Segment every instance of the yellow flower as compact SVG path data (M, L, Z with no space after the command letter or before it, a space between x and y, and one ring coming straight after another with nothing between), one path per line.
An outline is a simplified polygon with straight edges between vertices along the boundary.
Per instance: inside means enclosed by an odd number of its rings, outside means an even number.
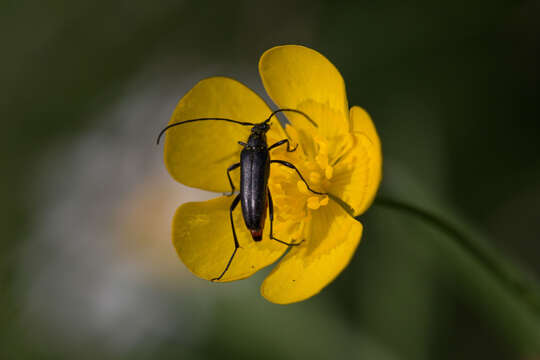
M260 286L262 295L271 302L284 304L304 300L316 294L333 280L348 264L361 238L362 226L354 217L364 212L372 202L381 179L382 158L379 139L369 115L359 107L348 108L344 82L338 70L323 56L314 50L300 46L288 45L273 48L265 52L259 61L259 70L265 89L272 100L281 108L297 109L307 114L318 124L316 128L300 114L286 113L290 124L283 129L275 117L266 136L269 144L288 138L299 147L293 152L287 152L285 145L270 151L271 158L288 161L296 166L313 190L330 195L318 195L309 191L294 170L278 164L271 164L269 187L274 203L274 237L290 243L302 243L291 248ZM247 141L251 127L220 121L205 121L186 124L170 129L166 138L164 158L168 170L174 179L186 185L206 190L224 193L230 191L226 168L239 161L242 148L237 141ZM215 279L223 272L234 249L234 243L228 216L233 197L222 196L210 201L186 203L179 207L174 217L172 232L173 242L180 258L193 273L204 279ZM272 111L259 96L237 81L223 77L213 77L201 81L182 98L174 111L170 124L185 120L204 117L219 117L254 123L264 121ZM221 281L232 281L248 277L277 260L287 251L287 246L269 238L269 220L267 216L262 242L254 242L243 221L241 212L239 208L232 213L240 246ZM239 189L239 170L233 170L230 177Z

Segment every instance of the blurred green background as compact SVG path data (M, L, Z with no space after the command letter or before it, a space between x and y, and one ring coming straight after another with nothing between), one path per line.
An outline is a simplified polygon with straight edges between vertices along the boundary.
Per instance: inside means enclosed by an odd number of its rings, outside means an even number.
M384 177L381 193L439 211L472 230L491 247L537 278L540 273L540 177L539 124L540 5L539 1L380 1L376 2L292 1L78 1L4 0L0 2L0 107L4 131L0 153L2 157L0 272L0 358L5 359L447 359L535 359L540 352L540 325L537 317L439 231L408 215L375 206L360 220L366 225L362 242L349 268L316 298L290 306L272 305L259 296L258 287L265 274L231 284L212 284L192 276L178 260L170 242L170 221L179 202L212 198L211 194L186 188L170 179L162 162L162 148L153 145L158 132L167 122L177 101L201 78L218 75L235 77L263 95L256 64L263 51L275 45L291 43L309 46L326 55L344 75L350 104L363 106L372 115L383 143Z

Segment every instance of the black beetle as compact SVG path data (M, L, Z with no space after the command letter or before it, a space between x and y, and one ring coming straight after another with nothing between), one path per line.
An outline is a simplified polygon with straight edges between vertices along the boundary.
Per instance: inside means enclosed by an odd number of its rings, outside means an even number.
M269 152L276 147L287 144L287 152L296 151L296 147L291 149L288 139L281 140L268 147L266 133L270 128L269 122L278 112L294 112L302 115L316 127L316 123L304 112L294 109L277 109L266 120L260 123L252 123L223 118L199 118L182 121L168 125L159 134L157 140L158 145L163 134L170 128L187 123L199 121L226 121L245 126L252 126L251 133L246 143L241 141L237 142L243 147L239 162L230 166L227 170L227 174L231 189L230 197L234 194L235 188L230 175L231 170L241 167L240 186L240 193L233 199L229 212L235 248L224 270L219 277L212 279L212 281L220 280L228 269L239 247L232 215L239 202L241 202L242 213L245 224L255 242L261 241L266 217L266 210L268 206L270 218L270 238L288 246L296 246L301 243L288 243L273 237L273 204L271 194L268 188L268 181L270 173L270 164L274 163L283 165L295 170L310 192L320 195L328 194L312 190L298 169L291 163L281 160L271 160Z

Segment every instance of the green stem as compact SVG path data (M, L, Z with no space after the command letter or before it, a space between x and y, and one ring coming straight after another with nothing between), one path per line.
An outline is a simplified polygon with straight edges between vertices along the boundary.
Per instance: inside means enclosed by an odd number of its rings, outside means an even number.
M455 225L430 211L421 208L398 200L378 197L375 201L374 205L394 210L401 211L417 217L439 229L455 240L458 246L467 253L505 286L509 290L520 298L536 315L540 315L540 298L537 285L521 272L513 268L492 250L482 246L471 236Z

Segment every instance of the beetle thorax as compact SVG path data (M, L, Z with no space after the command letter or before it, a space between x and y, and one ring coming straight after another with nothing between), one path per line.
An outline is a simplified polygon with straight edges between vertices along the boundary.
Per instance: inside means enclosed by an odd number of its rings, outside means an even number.
M265 150L267 147L267 143L266 134L263 132L252 132L248 139L246 149L251 150Z

